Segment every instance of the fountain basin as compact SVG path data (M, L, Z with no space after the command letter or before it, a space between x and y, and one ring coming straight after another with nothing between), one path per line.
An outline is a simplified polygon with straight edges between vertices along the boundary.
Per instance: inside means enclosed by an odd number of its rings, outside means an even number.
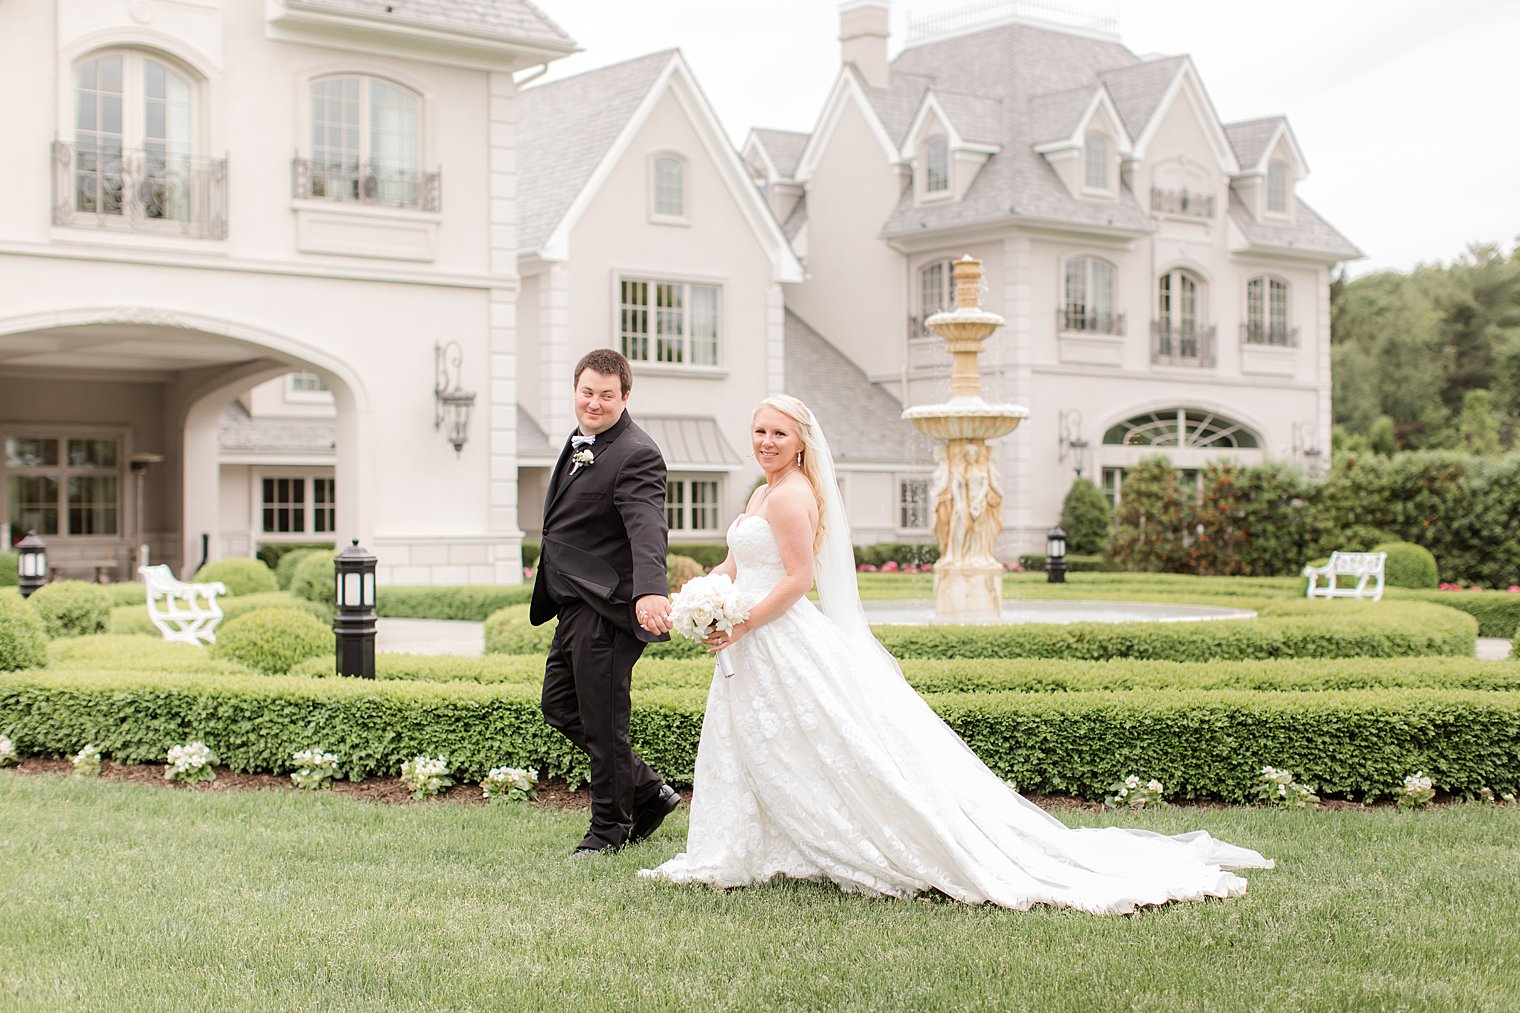
M1116 622L1181 622L1256 619L1256 611L1215 606L1147 602L1059 600L1015 600L1002 602L1001 618L969 621L978 625L1038 623ZM916 625L938 624L946 621L936 619L934 601L915 600L879 600L863 602L867 620L873 624Z
M1030 413L1025 406L1008 404L989 404L978 398L954 398L947 403L913 406L904 410L900 417L911 422L917 430L931 437L941 439L991 439L1011 433Z

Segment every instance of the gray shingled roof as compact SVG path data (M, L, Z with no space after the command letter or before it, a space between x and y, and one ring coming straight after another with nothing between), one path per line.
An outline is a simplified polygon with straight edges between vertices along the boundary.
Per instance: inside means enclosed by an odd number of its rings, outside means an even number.
M296 0L299 6L383 17L404 24L423 25L434 28L462 30L470 33L494 36L507 40L525 42L571 51L575 48L575 41L560 27L528 0Z
M997 145L1001 140L1003 120L1001 99L977 96L935 88L934 95L955 129L966 142Z
M862 370L789 309L785 314L785 353L784 366L788 392L808 404L825 430L833 454L840 463L881 463L919 465L931 463L932 457L927 443L900 415L903 407L896 398L870 380Z
M657 77L677 54L671 49L524 90L518 96L519 131L517 141L518 173L519 251L527 253L541 249L649 91Z
M805 194L797 202L791 210L782 226L783 233L789 242L795 241L798 235L806 225L808 220L807 198Z
M332 419L261 421L254 420L242 402L235 400L225 408L219 425L218 444L220 450L245 452L262 451L330 452L335 448L336 424Z
M1094 84L1036 96L1030 99L1030 136L1035 145L1068 139L1077 128L1081 117L1092 101L1096 90Z
M675 468L697 466L737 466L743 461L722 433L721 428L712 416L656 416L639 414L636 420L655 442L660 449L668 467Z
M872 88L861 82L864 93L893 144L900 146L926 92L933 82L932 77L911 73L904 68L900 73L894 64L889 88Z
M1166 91L1186 61L1185 57L1178 56L1152 60L1106 72L1101 77L1102 82L1106 85L1127 131L1132 139L1138 139L1154 115Z
M808 133L766 128L753 128L753 133L782 179L793 179L799 158L810 136Z
M1333 255L1338 259L1354 259L1363 256L1362 252L1300 199L1294 197L1296 206L1293 223L1289 224L1264 223L1254 218L1237 194L1231 191L1229 203L1229 214L1233 224L1238 225L1250 246L1278 250L1291 250Z
M1151 230L1150 220L1132 194L1124 190L1116 203L1074 199L1047 162L1032 149L1039 139L1032 134L1030 102L1038 96L1082 88L1095 88L1104 74L1141 62L1121 44L1023 24L1011 24L905 49L892 64L895 93L898 74L911 75L901 87L907 92L930 81L938 89L1002 100L1001 151L984 165L962 200L916 207L912 192L907 190L883 227L883 234L889 236L996 221L1014 217L1053 220L1140 232ZM873 95L873 106L882 109Z
M1225 125L1224 130L1243 169L1255 168L1266 153L1266 146L1275 134L1279 126L1285 122L1284 116L1273 116Z
M556 460L561 447L551 442L541 425L519 403L516 407L517 431L517 453L519 457Z

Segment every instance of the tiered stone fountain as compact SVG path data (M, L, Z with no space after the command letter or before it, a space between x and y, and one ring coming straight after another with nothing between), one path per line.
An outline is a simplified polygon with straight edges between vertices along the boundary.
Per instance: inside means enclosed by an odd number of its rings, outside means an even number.
M951 399L945 404L910 406L901 414L921 432L942 442L934 447L937 464L932 492L934 530L941 552L935 568L935 618L947 622L997 621L1001 618L1003 568L993 554L1001 528L1002 488L986 442L1013 432L1030 412L1021 405L987 403L980 397L980 377L977 359L986 338L1005 323L1001 317L981 309L978 301L983 265L968 255L955 263L956 309L931 315L925 325L943 340L952 356Z

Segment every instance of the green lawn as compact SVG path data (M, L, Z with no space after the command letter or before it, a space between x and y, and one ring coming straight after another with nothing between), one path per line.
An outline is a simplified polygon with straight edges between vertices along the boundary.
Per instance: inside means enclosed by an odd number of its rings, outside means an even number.
M633 873L678 851L686 827L683 809L652 842L609 858L573 863L564 855L585 827L581 813L440 803L390 806L285 791L215 794L0 772L0 820L7 842L0 869L0 1007L23 1009L898 1009L1515 1009L1520 1000L1520 809L1467 805L1411 814L1387 810L1305 813L1243 808L1175 809L1108 817L1065 812L1068 822L1117 822L1171 833L1200 826L1278 859L1276 871L1253 873L1246 898L1155 908L1129 918L1100 918L1047 908L1023 913L938 902L889 902L849 896L822 885L789 884L724 893L640 881Z

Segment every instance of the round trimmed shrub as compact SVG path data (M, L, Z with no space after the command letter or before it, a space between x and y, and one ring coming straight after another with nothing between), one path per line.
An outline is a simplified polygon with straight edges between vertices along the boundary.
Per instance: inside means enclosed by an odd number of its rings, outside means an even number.
M100 585L81 581L65 580L46 584L36 591L26 600L41 619L48 636L54 638L97 634L104 631L113 602L111 593Z
M1099 555L1104 552L1112 532L1112 510L1105 496L1089 478L1078 478L1072 484L1063 501L1061 516L1061 525L1066 534L1068 553L1075 555Z
M290 551L282 555L274 571L277 586L281 590L287 590L291 587L297 567L307 558L314 554L329 550L318 548L304 548Z
M701 564L696 560L688 556L680 555L669 555L667 559L667 582L671 593L678 591L688 581L703 574L704 570Z
M295 566L289 591L295 596L319 603L327 603L333 601L335 594L333 561L336 553L328 550L312 552Z
M47 663L47 637L42 620L16 591L0 591L0 671L6 671L44 667Z
M222 624L217 631L217 639L211 650L212 657L237 662L262 673L274 675L284 674L302 661L335 652L334 634L331 629L309 614L292 609L268 608L255 610Z
M0 551L0 587L13 587L17 585L19 580L17 555L14 551Z
M1372 552L1387 552L1384 569L1385 583L1389 586L1420 589L1436 589L1439 583L1439 572L1436 559L1430 551L1415 543L1394 541L1375 545Z
M226 586L228 595L242 595L274 591L278 589L274 573L260 560L248 558L227 558L202 566L191 581L196 583L221 582Z

